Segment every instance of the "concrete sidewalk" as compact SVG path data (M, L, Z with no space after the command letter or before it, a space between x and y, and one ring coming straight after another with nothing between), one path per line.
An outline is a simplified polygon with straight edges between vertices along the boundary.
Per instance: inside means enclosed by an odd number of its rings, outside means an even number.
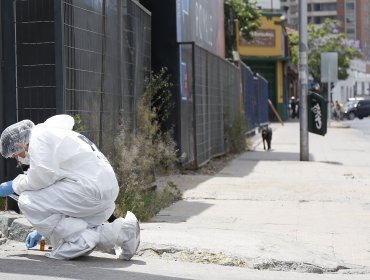
M254 150L240 155L215 176L182 175L171 178L184 191L183 200L162 211L149 223L143 224L142 241L152 244L148 247L168 248L158 252L160 256L165 250L167 259L179 250L187 257L195 252L223 252L213 261L222 263L225 254L236 258L228 260L235 263L242 260L244 265L250 268L324 273L329 272L350 273L367 272L370 265L370 175L368 169L370 165L370 140L359 131L333 124L325 137L309 134L310 162L299 162L299 124L291 122L284 125L276 124L271 125L274 131L271 151L264 151L259 140Z
M90 268L103 267L105 279L117 279L118 274L127 279L269 279L273 280L304 279L370 279L370 177L368 169L370 165L370 138L357 130L345 128L333 123L325 137L309 134L310 162L299 162L299 123L291 122L284 125L272 124L273 132L272 151L264 151L259 136L254 137L254 149L238 156L216 175L179 175L168 178L178 185L184 193L182 200L163 210L148 223L142 223L140 254L131 262L120 265L110 257L95 251L91 257L75 261L70 275L62 268L66 263L40 258L40 252L25 250L23 243L8 242L0 247L0 262L7 262L5 278L16 274L17 268L12 269L11 262L22 263L23 273L19 279L33 279L25 277L29 270L33 273L36 257L39 271L45 271L45 267L54 267L54 272L47 275L46 279L101 279L100 272L91 275ZM26 228L26 224L14 228ZM22 219L17 224L22 225ZM15 230L11 228L9 234Z

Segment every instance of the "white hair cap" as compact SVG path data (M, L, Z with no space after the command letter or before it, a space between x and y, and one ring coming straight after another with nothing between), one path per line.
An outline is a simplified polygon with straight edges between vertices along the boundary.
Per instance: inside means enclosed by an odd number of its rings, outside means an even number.
M11 157L16 154L22 152L25 145L29 144L30 137L31 135L31 131L35 125L32 121L28 120L23 120L16 123L6 128L2 133L0 139L0 152L3 157L7 158Z

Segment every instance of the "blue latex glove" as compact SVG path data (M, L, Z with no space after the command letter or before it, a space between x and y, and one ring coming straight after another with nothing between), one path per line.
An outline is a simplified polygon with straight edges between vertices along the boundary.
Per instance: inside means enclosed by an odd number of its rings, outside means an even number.
M0 197L5 197L9 195L14 193L13 186L12 188L13 183L12 179L11 181L5 182L1 184L0 185Z
M27 235L26 242L26 246L28 249L33 247L37 245L37 243L41 240L42 236L36 231L38 230L35 230L33 231Z

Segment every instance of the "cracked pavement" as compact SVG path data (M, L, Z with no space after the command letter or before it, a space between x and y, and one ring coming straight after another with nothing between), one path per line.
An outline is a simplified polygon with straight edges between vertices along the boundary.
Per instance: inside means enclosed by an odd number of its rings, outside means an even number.
M200 250L223 254L243 261L248 268L285 271L294 271L314 273L368 273L370 265L370 175L368 171L370 164L370 139L360 131L349 128L331 127L325 137L310 134L310 162L299 162L299 123L286 123L283 127L278 124L273 124L272 151L265 152L257 139L254 150L243 154L233 160L215 176L199 175L178 175L171 178L183 190L183 200L163 210L149 223L143 224L142 240L149 243L186 248L195 252Z

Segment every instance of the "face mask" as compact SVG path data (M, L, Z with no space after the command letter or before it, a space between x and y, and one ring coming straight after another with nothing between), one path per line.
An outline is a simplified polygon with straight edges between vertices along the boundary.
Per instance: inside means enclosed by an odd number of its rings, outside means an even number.
M21 164L26 165L30 165L30 157L28 152L25 152L25 156L24 158L19 156L18 155L17 159Z

